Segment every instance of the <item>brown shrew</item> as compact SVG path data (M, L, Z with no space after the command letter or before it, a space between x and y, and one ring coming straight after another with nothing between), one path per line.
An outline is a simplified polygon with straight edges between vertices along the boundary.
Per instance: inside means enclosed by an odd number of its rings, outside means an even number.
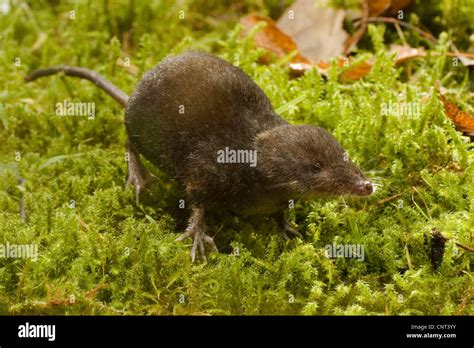
M310 125L291 125L276 114L268 98L259 86L239 68L215 56L201 52L188 52L165 59L145 74L130 97L94 71L82 68L62 66L38 70L24 78L28 82L40 77L58 73L88 79L105 91L126 108L125 123L128 134L127 148L129 153L127 185L135 186L136 200L153 177L140 161L140 154L162 171L179 180L185 188L192 209L187 230L177 239L194 238L191 256L193 262L198 251L205 260L205 245L217 251L213 238L206 234L205 214L207 210L224 209L240 215L267 214L276 218L284 237L302 235L286 222L283 212L291 200L308 199L342 194L369 195L373 192L372 182L367 181L361 170L349 159L346 152L332 135L322 128Z

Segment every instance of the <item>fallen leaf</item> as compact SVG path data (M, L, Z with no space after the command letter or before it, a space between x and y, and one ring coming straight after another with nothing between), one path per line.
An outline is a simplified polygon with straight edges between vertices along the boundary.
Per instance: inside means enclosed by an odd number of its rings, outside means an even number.
M373 64L369 60L351 64L349 58L337 58L337 66L347 69L341 74L340 78L341 82L346 82L350 81L357 80L365 76L369 73L371 69ZM327 62L321 61L317 63L318 69L323 76L327 76L329 72L329 68L332 66Z
M348 59L338 58L337 63L338 67L348 67L340 76L340 82L347 82L357 80L367 75L370 71L372 67L372 63L369 61L365 61L361 62L351 65L347 63ZM321 61L314 64L302 63L290 63L290 71L292 75L296 77L301 75L305 73L308 69L312 68L316 68L321 75L327 77L329 73L329 69L331 68L331 64L325 61Z
M340 79L343 82L352 81L357 80L367 75L370 71L373 65L370 61L363 61L362 62L351 65L348 66L350 67L341 74ZM343 67L347 64L345 59L338 59L338 66Z
M456 57L461 61L464 66L474 66L474 54L470 53L459 52L456 47L452 42L451 45L453 48L455 52Z
M461 110L454 104L450 102L441 94L439 94L439 98L443 103L446 115L449 117L456 126L458 130L470 136L474 136L474 117L466 112Z
M291 72L292 76L297 77L302 75L309 69L314 68L318 68L318 70L323 76L327 76L327 71L325 70L319 69L317 64L313 64L300 62L293 63L293 62L289 64L290 70L290 74Z
M412 0L392 0L390 5L389 12L392 15L398 14L398 11L407 7L412 3Z
M404 62L409 59L420 57L426 57L426 52L422 47L418 48L414 48L410 46L392 44L391 46L390 44L389 52L393 53L393 52L397 53L397 57L396 64L400 64Z
M300 54L297 46L290 36L281 31L273 20L267 17L254 14L252 14L241 18L240 22L245 28L243 35L247 35L253 27L262 21L266 23L266 26L260 31L255 34L254 39L255 45L274 53L278 57L282 57L287 55L292 52L297 51L296 56L291 60L294 62L309 63L309 61ZM270 56L264 56L262 60L263 64L268 64L270 60Z
M342 9L337 9L326 7L321 1L317 2L313 0L297 0L292 6L287 9L277 22L279 28L289 35L296 43L302 55L307 58L314 61L321 60L326 60L341 55L344 50L344 44L348 36L343 27L343 23L346 11Z
M412 0L364 0L369 6L369 16L372 17L377 16L385 12L387 12L393 15L398 13L398 11L408 6L412 3Z
M244 27L243 35L248 35L252 28L260 22L265 22L267 26L255 34L254 39L254 44L271 52L280 58L296 51L296 54L289 65L290 71L293 76L299 76L305 73L306 69L317 68L321 75L327 76L331 65L327 60L311 60L301 54L298 46L292 38L281 30L271 18L252 14L245 17L241 18L240 22ZM344 82L357 80L367 75L370 71L373 65L372 61L368 60L351 65L349 58L338 58L337 63L339 67L348 67L341 75L340 80ZM409 46L391 45L390 52L397 52L397 57L396 64L400 64L409 59L422 57L426 57L426 51L422 48L414 48ZM453 56L458 56L463 55L464 57L471 58L473 54L458 52L447 52L446 55ZM266 55L261 59L261 63L266 64L270 64L270 56ZM438 52L431 52L432 56Z
M456 57L458 57L461 62L462 62L464 66L474 66L474 59L468 58L467 57L460 54Z
M382 13L389 8L391 4L391 0L376 0L366 1L368 0L364 1L369 5L369 16L371 17L376 16Z
M313 63L301 55L295 42L290 37L280 30L274 21L267 17L253 14L244 17L239 21L243 24L245 29L242 35L247 35L253 27L262 21L266 23L266 27L254 35L254 44L258 47L263 48L273 53L278 57L282 57L296 51L297 53L290 64L290 71L293 76L301 76L307 69L316 68L323 76L327 76L330 65L327 61L321 60L317 63ZM341 81L356 80L366 75L370 71L372 64L368 62L363 62L350 66L350 61L346 58L339 58L337 64L341 67L349 66L349 68L341 74ZM261 63L267 64L271 61L268 56L264 56Z
M418 48L414 48L409 46L403 45L405 46L393 44L390 47L390 52L397 52L397 59L396 63L400 64L404 62L409 59L421 57L426 57L427 54L423 47ZM470 53L455 51L457 52L445 52L444 55L454 57L456 57L466 66L474 65L474 54ZM430 53L433 56L437 56L442 53L434 51Z

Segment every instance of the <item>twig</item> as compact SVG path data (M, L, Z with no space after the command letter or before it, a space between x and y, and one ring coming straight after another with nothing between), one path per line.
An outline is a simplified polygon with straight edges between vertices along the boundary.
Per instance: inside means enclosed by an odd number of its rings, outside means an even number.
M394 23L394 25L399 36L404 46L409 46L406 40L402 30L401 29L399 24L398 23Z
M359 29L354 34L354 35L347 39L345 43L344 44L344 54L347 55L347 54L360 40L366 31L367 27L367 18L369 18L369 8L368 4L365 0L362 4L363 10L363 16L361 20L362 21Z
M437 234L437 236L445 241L451 240L455 240L454 239L454 238L447 237L442 234L435 228L434 228L432 232ZM461 248L470 252L474 252L474 248L466 245L464 245L455 241L454 241L455 245Z
M398 194L393 195L389 197L387 197L383 199L378 201L376 204L379 205L386 203L399 197L402 196L402 193L398 193Z
M474 53L460 52L445 52L444 54L447 56L453 56L455 57L459 56L463 56L469 58L473 58L474 60Z
M428 39L433 43L437 43L437 40L431 33L424 31L417 27L413 25L395 18L385 17L370 17L364 20L368 23L376 22L380 22L391 23L395 24L396 23L401 26L408 28L417 32L421 35Z
M447 162L445 163L447 164L445 164L436 170L432 175L433 176L435 175L447 166L451 161L450 157Z
M461 248L470 252L474 252L474 248L469 246L464 245L457 242L455 242L456 245ZM445 237L448 239L450 238Z

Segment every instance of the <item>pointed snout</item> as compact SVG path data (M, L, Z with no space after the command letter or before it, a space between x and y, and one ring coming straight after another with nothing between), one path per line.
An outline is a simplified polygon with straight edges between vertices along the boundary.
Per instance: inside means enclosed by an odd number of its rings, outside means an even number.
M367 196L373 193L374 190L373 185L370 181L365 180L361 180L356 184L355 189L355 193L358 195L363 196Z

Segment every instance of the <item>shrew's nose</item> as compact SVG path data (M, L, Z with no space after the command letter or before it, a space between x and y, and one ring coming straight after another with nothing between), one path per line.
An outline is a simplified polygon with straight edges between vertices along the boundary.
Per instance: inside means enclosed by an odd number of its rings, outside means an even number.
M373 192L373 186L371 182L370 181L362 180L357 183L356 188L357 193L362 196L366 196L372 194Z

